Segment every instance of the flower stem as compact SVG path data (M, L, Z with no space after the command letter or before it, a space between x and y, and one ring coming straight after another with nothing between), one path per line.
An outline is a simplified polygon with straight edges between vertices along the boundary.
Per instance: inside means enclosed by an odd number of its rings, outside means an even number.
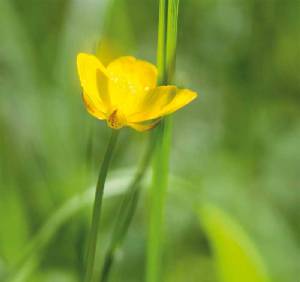
M102 202L103 195L105 182L109 166L112 156L117 140L119 132L118 130L112 130L111 136L105 153L99 173L96 189L95 198L93 207L93 211L91 227L89 237L87 253L86 272L84 282L91 282L92 280L94 268L95 257L99 222L100 222Z
M127 234L130 224L135 213L138 200L140 192L139 185L149 165L154 148L155 143L153 139L153 134L151 134L147 146L146 151L136 172L134 177L129 185L126 193L123 197L120 208L119 208L111 240L107 251L105 257L100 281L104 282L108 281L110 271L114 262L115 255L118 249L122 243L124 239Z
M169 159L172 130L172 121L169 116L162 121L156 130L156 146L154 154L153 175L152 186L150 190L150 198L151 204L150 208L147 253L146 278L146 282L158 282L161 280L163 247L163 215L168 182ZM172 83L175 67L177 35L177 24L179 0L160 0L159 5L158 43L157 50L157 62L159 74L159 84L164 85Z

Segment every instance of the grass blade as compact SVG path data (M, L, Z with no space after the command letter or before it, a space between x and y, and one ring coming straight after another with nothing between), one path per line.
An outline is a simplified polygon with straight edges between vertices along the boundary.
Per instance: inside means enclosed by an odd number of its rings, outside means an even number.
M172 130L172 122L171 118L165 118L160 124L156 130L156 146L154 154L153 175L152 186L150 190L150 198L151 204L150 209L147 253L146 282L156 282L161 280L161 263L163 250L162 246L163 238L163 215L168 182L169 159ZM159 84L163 85L170 84L173 79L175 68L176 49L177 37L177 32L178 10L179 0L160 0L159 7L158 41L157 60Z
M200 211L200 220L213 248L216 264L220 279L223 282L237 282L241 281L246 282L270 282L270 279L264 263L256 247L242 228L235 220L219 208L210 204L205 204Z

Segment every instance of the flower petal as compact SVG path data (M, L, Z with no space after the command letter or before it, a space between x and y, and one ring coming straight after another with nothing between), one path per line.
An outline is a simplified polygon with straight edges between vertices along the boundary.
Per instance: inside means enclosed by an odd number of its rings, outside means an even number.
M84 95L84 100L86 105L89 105L89 112L93 108L92 112L98 112L107 113L109 109L109 98L107 88L108 81L107 72L105 68L96 56L83 53L79 53L77 57L77 67L80 80L83 89Z
M106 114L99 110L99 107L96 107L93 102L90 98L89 96L84 93L83 92L82 96L84 103L88 112L93 116L101 120L102 120L106 119Z
M144 99L145 95L152 89L156 87L157 79L157 70L155 66L145 61L137 60L136 58L129 56L121 57L115 60L109 64L107 68L108 74L110 78L109 85L109 90L113 107L116 107L122 110L122 112L126 115L133 113L140 101Z
M159 121L155 121L157 122L154 122L150 124L133 123L128 123L127 125L132 128L140 132L142 132L152 129L158 125Z
M158 118L172 113L183 107L189 103L197 97L197 93L187 89L179 89L175 86L159 86L149 93L147 97L143 101L140 105L139 110L135 113L131 115L127 118L129 122L140 122Z
M167 115L172 113L185 106L191 102L197 97L197 93L191 90L187 89L177 89L176 94L172 101L164 107L162 115Z

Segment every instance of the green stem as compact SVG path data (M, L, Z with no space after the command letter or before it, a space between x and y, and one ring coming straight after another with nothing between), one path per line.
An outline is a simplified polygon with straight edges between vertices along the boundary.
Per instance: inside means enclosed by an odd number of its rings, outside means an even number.
M117 130L112 130L111 136L106 150L102 164L100 170L97 183L94 203L93 210L92 221L88 244L87 254L86 269L85 282L89 282L92 281L93 273L94 269L95 255L97 242L98 228L100 222L102 202L104 187L105 182L109 166L117 139L119 131Z
M156 130L157 135L156 140L156 146L154 156L152 186L150 190L150 198L151 204L150 208L147 253L146 278L146 282L157 282L161 281L163 245L164 229L163 231L165 201L168 183L169 160L172 131L172 119L169 117L163 120ZM157 62L159 74L159 83L163 85L171 83L173 79L175 66L177 35L177 24L179 0L160 0L159 7L158 43L157 58Z
M159 3L159 14L158 33L157 54L158 79L158 83L161 85L166 84L167 77L166 58L167 35L167 18L168 4L168 0L160 0Z
M118 213L117 217L113 231L112 238L105 256L104 264L102 272L100 281L104 282L108 281L110 271L114 262L115 254L117 250L122 243L124 239L127 234L130 224L135 213L136 208L140 192L139 185L149 165L153 151L154 147L153 133L151 135L152 138L149 139L147 148L142 160L135 175L133 179L129 185L127 192L123 197Z
M152 185L150 191L150 202L151 202L149 219L148 242L147 258L146 281L149 282L155 282L160 281L162 260L163 223L163 215L168 182L169 157L171 136L171 120L165 120L162 121L157 130L157 136L153 167L153 174Z

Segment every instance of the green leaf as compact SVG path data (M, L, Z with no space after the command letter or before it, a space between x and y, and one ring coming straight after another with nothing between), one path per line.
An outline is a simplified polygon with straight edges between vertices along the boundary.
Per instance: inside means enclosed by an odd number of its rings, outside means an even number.
M211 204L205 204L200 211L200 217L201 223L213 249L220 281L225 282L269 282L270 280L264 263L256 247L249 237L238 223L234 219L219 208Z

